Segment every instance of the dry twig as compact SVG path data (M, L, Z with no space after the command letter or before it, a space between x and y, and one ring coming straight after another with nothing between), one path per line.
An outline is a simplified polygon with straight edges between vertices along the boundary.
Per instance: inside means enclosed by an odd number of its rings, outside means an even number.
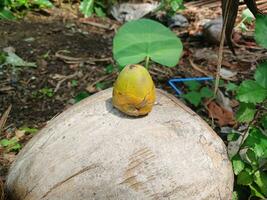
M10 105L7 109L2 116L0 120L0 136L2 133L2 131L5 125L10 112L12 107L12 105Z
M212 74L208 72L207 71L202 69L197 65L190 59L189 60L189 61L191 65L193 68L206 76L212 76Z
M66 76L58 82L54 90L54 93L56 93L59 89L62 83L67 80L70 79L74 78L75 77L80 73L78 72L74 72L76 73Z

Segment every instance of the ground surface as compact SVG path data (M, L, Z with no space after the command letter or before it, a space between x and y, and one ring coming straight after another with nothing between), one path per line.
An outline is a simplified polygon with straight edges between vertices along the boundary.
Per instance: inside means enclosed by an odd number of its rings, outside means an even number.
M37 68L21 67L16 68L9 66L0 67L0 117L11 104L12 107L0 139L13 137L18 129L23 126L40 129L51 119L76 102L84 96L90 95L102 89L112 86L117 74L117 69L107 70L107 66L114 63L112 56L112 40L115 30L121 25L114 20L93 18L89 19L75 18L67 16L44 16L35 13L23 20L14 22L0 21L0 51L7 47L14 49L16 53L27 62L36 62ZM184 53L177 67L171 69L158 66L151 67L150 71L157 86L174 93L167 83L170 78L205 76L216 75L217 46L209 44L206 39L195 37L194 33L199 32L197 24L200 20L200 12L191 11L184 14L189 18L190 26L185 29L173 29L182 38L184 46ZM239 33L234 38L238 45L236 58L226 47L223 67L231 71L238 72L231 80L238 83L245 77L251 77L258 61L266 57L266 52L256 47L252 39ZM4 180L10 163L14 160L16 153L0 149L0 176ZM203 12L202 17L215 18L220 14L217 8L217 11ZM209 117L206 108L198 109L191 107L205 118ZM20 142L23 146L30 139L31 135L22 135Z

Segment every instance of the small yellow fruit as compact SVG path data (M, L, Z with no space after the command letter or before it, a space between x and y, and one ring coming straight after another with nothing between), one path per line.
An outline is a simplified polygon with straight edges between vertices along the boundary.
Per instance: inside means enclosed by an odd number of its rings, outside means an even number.
M155 87L152 79L147 69L140 65L127 65L120 73L114 85L113 92L112 102L115 107L124 113L133 116L147 115L151 111L155 101Z

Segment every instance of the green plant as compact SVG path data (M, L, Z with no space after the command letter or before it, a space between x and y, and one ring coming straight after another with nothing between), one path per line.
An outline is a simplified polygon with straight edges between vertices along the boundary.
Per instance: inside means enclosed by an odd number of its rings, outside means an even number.
M32 9L37 8L49 8L53 7L53 4L48 0L1 0L0 3L0 19L5 19L12 20L16 18L14 14L18 13L19 11Z
M85 91L83 91L79 93L74 97L74 103L77 103L82 100L91 95L87 92Z
M181 10L185 8L183 4L183 0L161 0L160 6L159 9L164 10L169 14L171 15L175 14L178 10Z
M239 27L240 27L243 32L247 31L248 29L246 25L247 23L250 24L255 20L255 17L254 16L249 9L246 9L242 11L242 18L241 22L236 26Z
M6 151L13 151L18 152L21 148L21 146L18 139L15 137L14 137L10 139L4 139L0 140L0 146L4 147Z
M41 89L37 92L42 96L45 97L53 97L54 96L54 92L52 88L49 88L45 87Z
M235 188L238 199L248 199L248 197L242 197L242 191L246 190L250 190L249 198L254 197L258 197L264 200L267 196L267 138L266 133L267 129L260 127L256 128L251 126L248 130L248 136L243 142L238 153L232 156L231 160L232 160L233 169L236 176L236 184ZM238 141L239 137L243 138L244 137L236 133L232 133L228 135L228 142Z
M232 157L232 160L234 172L237 177L236 185L250 188L250 197L267 198L267 128L267 117L266 113L267 107L266 108L267 96L267 63L264 63L259 65L254 75L254 80L244 80L236 90L237 98L240 102L240 106L237 115L237 120L240 122L245 122L249 123L248 129L245 133L245 135L234 136L235 133L228 135L228 141L235 141L241 136L241 142L238 153ZM240 194L240 191L236 192Z
M52 97L54 95L53 90L52 88L43 88L38 91L45 96L50 97Z
M238 111L237 115L237 119L241 122L249 122L253 120L257 105L259 106L264 103L267 99L267 63L264 63L259 66L258 67L254 76L254 80L247 80L243 81L237 90L237 99L241 102L239 111Z
M78 81L76 80L71 80L71 86L73 87L77 87L78 85Z
M27 134L36 134L39 130L36 128L32 128L25 126L22 127L18 129L21 131L24 131L26 135Z
M90 17L91 15L95 13L96 15L100 17L104 17L106 16L105 12L107 8L108 5L107 4L104 0L83 0L80 5L80 10L82 14L86 17Z
M182 52L183 47L181 42L179 38L171 31L167 28L161 24L152 20L146 19L141 19L126 23L120 28L114 38L113 43L113 54L115 59L120 66L124 66L128 64L134 64L139 63L145 60L145 67L148 68L149 62L151 60L162 65L166 66L171 67L175 66L178 62Z
M235 142L239 141L240 144L238 150L233 152L229 152L232 162L234 173L236 175L235 190L234 195L235 199L251 199L253 196L261 199L267 199L267 116L266 112L267 108L267 62L263 62L256 69L253 80L245 80L237 87L233 85L229 86L236 92L236 97L240 102L239 110L237 112L237 120L242 123L248 123L248 127L244 134L232 133L228 135L228 139L229 143ZM266 36L267 24L267 16L258 15L256 19L256 23L255 36L257 43L267 48Z
M203 100L203 99L207 98L211 98L213 95L213 93L211 89L207 86L203 87L199 82L195 81L190 81L188 82L184 82L188 89L187 93L183 94L182 97L183 98L190 103L196 107L200 105L200 104Z

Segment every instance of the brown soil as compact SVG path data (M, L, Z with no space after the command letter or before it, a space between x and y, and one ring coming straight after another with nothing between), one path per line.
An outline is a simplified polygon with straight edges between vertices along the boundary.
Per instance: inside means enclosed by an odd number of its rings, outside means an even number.
M99 61L101 62L90 62L90 59L99 58L106 58L111 56L111 38L104 39L101 34L78 31L76 25L71 23L65 24L60 21L44 22L45 21L35 22L26 21L12 22L6 22L0 21L0 49L7 47L13 47L18 55L26 61L37 63L37 68L22 67L18 68L13 68L9 66L5 67L0 77L0 113L3 113L8 106L12 104L12 108L7 125L13 122L15 127L19 127L23 125L32 126L38 126L50 119L65 108L69 100L76 96L79 92L84 91L88 83L92 83L96 78L105 75L104 68L110 63ZM54 90L58 82L56 76L68 76L75 73L79 74L69 80L64 81L56 93L51 98L45 95L39 94L41 89L46 88L50 88ZM66 63L61 59L55 56L58 51L68 51L68 53L60 53L75 58L83 58L88 61L75 63L71 65ZM73 87L69 85L72 80L77 80L77 86ZM34 40L26 42L29 38Z

